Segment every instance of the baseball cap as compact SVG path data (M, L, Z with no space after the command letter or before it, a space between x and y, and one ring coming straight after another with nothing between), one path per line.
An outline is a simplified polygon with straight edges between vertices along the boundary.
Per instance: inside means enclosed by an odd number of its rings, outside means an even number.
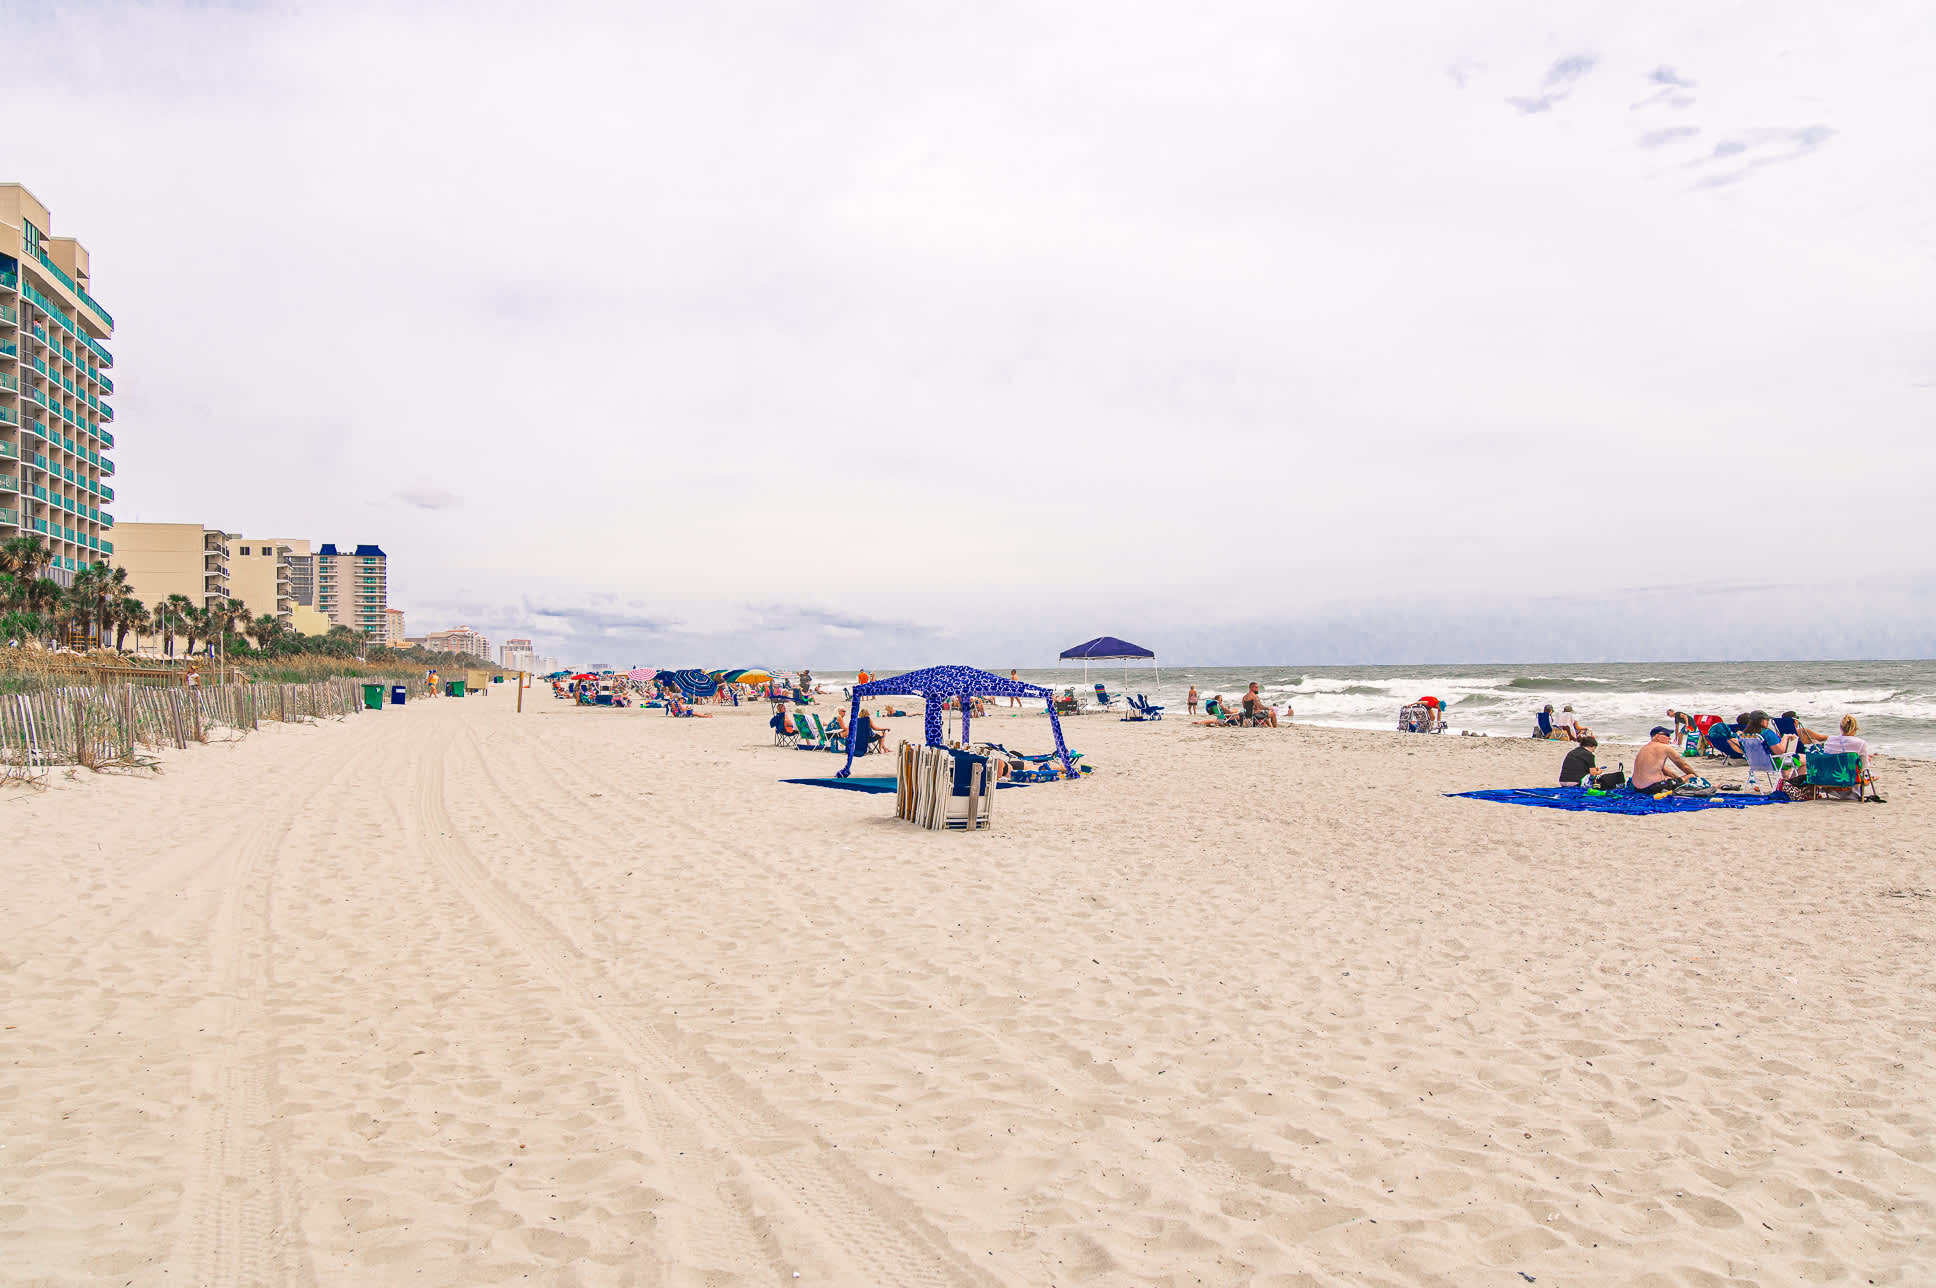
M1665 726L1656 725L1650 730L1649 737L1665 734L1671 734L1672 730Z

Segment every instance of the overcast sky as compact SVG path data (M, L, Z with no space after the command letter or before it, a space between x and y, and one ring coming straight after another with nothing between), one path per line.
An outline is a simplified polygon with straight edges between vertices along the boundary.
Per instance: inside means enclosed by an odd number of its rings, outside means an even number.
M383 546L413 634L463 622L585 662L723 665L1045 664L1073 641L1111 632L1196 663L1936 655L1936 504L1936 7L1926 3L945 5L9 4L1 177L23 181L92 252L95 294L117 317L117 516Z

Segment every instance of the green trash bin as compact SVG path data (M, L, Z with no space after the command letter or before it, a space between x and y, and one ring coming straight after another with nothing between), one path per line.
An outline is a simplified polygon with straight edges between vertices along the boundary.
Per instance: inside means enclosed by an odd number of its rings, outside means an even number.
M447 681L445 689L446 696L457 697L465 697L466 681Z
M364 703L367 709L380 710L384 704L384 685L377 683L367 683L362 686Z

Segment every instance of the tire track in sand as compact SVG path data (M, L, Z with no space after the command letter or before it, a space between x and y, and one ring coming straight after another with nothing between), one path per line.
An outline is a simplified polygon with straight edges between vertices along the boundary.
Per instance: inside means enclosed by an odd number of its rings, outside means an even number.
M448 814L443 797L444 766L459 741L454 731L423 764L416 792L425 848L436 869L511 946L531 960L631 1066L640 1114L661 1141L691 1140L702 1147L683 1156L705 1159L704 1173L688 1176L700 1194L720 1195L719 1171L735 1166L751 1175L746 1197L708 1203L692 1237L710 1246L721 1237L722 1207L727 1227L751 1221L750 1200L788 1214L788 1234L813 1246L822 1262L839 1270L837 1281L915 1288L980 1288L995 1282L927 1226L914 1206L871 1182L808 1129L783 1117L751 1087L709 1058L688 1048L672 1026L629 1017L602 998L622 994L594 960L496 878L471 854ZM471 732L470 756L481 764L486 760ZM783 1267L767 1261L778 1277Z
M258 820L237 846L227 891L212 927L210 996L218 1006L209 1030L217 1035L213 1064L195 1093L200 1106L198 1162L178 1205L180 1231L169 1264L187 1259L186 1282L197 1284L314 1284L315 1275L299 1239L293 1237L287 1219L301 1208L293 1179L282 1166L277 1140L265 1126L277 1098L274 1041L263 1022L264 999L273 980L274 927L273 912L277 858L299 821L320 802L328 801L361 762L346 754L338 768L300 804L281 796L263 802Z

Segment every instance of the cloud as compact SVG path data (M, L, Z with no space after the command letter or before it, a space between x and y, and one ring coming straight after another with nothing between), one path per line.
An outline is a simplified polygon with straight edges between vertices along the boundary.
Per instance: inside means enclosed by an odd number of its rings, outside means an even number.
M1647 149L1657 148L1698 135L1701 131L1699 127L1689 126L1679 126L1653 130L1642 134L1637 140L1638 146Z
M1653 84L1691 90L1697 86L1697 82L1680 74L1670 65L1659 65L1651 72L1648 79Z
M1446 69L1447 74L1455 83L1458 88L1463 89L1474 79L1485 70L1485 63L1470 57L1461 57L1449 65Z
M1570 96L1577 83L1596 67L1599 60L1597 54L1581 53L1559 59L1550 65L1543 80L1540 92L1534 95L1507 97L1506 102L1523 114L1536 114L1550 111L1555 105Z
M1752 129L1739 136L1717 142L1708 156L1688 163L1692 166L1703 167L1725 162L1726 168L1713 170L1696 179L1694 189L1712 189L1740 183L1761 169L1802 159L1816 152L1838 133L1835 129L1822 123L1805 127Z
M1647 77L1647 83L1655 88L1650 94L1630 105L1630 111L1660 105L1679 110L1691 107L1696 101L1695 95L1685 92L1697 88L1698 82L1681 74L1671 66L1663 64L1654 68Z
M434 511L452 509L462 504L461 498L448 491L432 488L401 490L393 494L396 500L417 509Z

